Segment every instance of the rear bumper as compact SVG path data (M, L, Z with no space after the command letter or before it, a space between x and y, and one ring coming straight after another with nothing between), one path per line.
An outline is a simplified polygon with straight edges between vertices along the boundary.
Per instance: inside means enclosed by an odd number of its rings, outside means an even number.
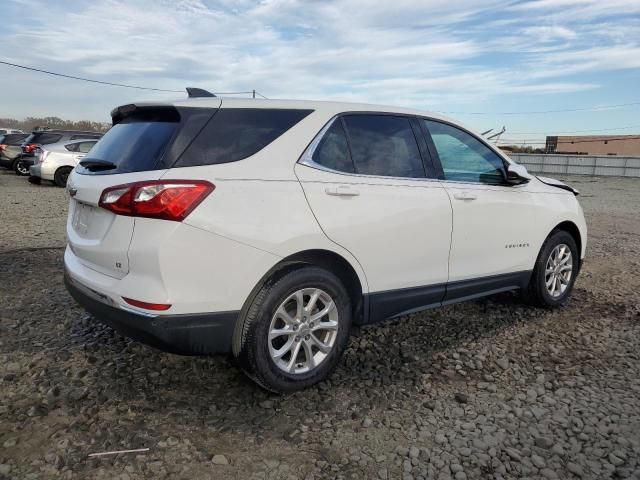
M110 299L74 280L65 272L65 286L73 298L98 320L110 326L123 335L164 351L184 355L194 355L231 352L232 338L239 311L209 313L149 316L128 311L111 304Z

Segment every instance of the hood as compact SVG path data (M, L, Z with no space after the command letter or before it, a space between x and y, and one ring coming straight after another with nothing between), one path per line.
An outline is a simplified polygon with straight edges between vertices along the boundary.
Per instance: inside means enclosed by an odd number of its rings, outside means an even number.
M545 184L551 186L566 190L572 193L577 196L579 195L579 191L568 185L556 179L540 176L536 176L536 178Z

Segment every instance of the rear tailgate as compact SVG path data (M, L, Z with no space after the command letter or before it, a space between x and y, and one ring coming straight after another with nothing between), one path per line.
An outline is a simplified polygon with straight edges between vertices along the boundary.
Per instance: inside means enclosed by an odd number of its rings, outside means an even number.
M129 271L128 252L135 226L135 217L118 215L99 206L100 197L106 188L142 181L159 179L216 110L215 108L179 109L169 106L138 107L134 105L129 105L113 111L115 124L98 142L70 175L66 188L71 196L67 228L68 246L81 263L92 269L115 278L123 278Z
M116 278L123 278L129 272L129 262L127 254L133 233L135 222L135 218L115 214L98 206L101 193L106 188L123 183L145 180L156 180L165 172L163 169L123 175L93 176L77 174L73 172L68 181L67 190L73 195L70 201L67 229L67 237L69 247L82 264L92 269Z

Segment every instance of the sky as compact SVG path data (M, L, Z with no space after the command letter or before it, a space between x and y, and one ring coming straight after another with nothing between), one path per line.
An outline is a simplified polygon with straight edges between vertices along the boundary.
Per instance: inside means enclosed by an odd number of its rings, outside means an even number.
M181 90L191 85L217 92L256 90L269 98L286 98L352 101L403 106L444 113L479 131L507 127L503 139L518 143L539 141L544 135L566 132L640 134L640 0L395 0L391 1L335 0L91 0L3 0L0 60L75 76L162 89ZM137 100L170 100L184 94L130 89L65 79L0 65L0 117L58 116L66 119L108 121L111 108ZM592 109L578 112L525 113L574 109ZM636 105L605 108L630 102Z

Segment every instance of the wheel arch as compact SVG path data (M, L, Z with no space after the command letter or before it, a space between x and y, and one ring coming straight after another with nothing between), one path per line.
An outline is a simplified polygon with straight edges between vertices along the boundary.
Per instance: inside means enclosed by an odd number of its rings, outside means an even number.
M560 230L565 231L571 235L576 243L579 254L578 256L581 257L582 253L582 237L579 229L577 225L571 221L567 220L562 222L555 226L549 235L555 231Z
M255 297L268 280L276 281L289 272L307 265L314 265L325 269L336 275L343 283L352 301L353 323L358 324L362 316L367 310L363 285L356 270L347 259L334 251L322 249L311 249L298 252L282 259L267 271L260 279L254 287L244 303L238 318L233 337L232 347L234 355L240 351L244 327L244 318Z

